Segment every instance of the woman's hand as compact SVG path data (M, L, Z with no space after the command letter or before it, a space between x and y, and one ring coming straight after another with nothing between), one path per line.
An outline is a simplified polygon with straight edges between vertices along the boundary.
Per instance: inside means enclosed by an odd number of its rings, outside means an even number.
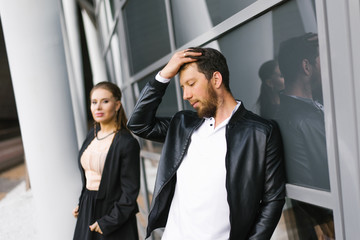
M72 213L75 218L77 218L79 213L79 206L77 206L73 209Z
M89 227L91 231L94 231L99 233L102 234L104 233L101 231L99 224L98 226L98 222L96 222L90 226Z

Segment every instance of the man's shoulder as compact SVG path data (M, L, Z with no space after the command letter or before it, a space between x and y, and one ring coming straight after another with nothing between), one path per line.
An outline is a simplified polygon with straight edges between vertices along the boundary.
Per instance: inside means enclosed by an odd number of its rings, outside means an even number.
M276 124L273 120L269 120L264 118L253 112L244 108L240 109L239 108L240 114L234 115L234 119L230 122L236 126L243 128L252 128L267 132L272 130L274 126Z
M308 122L311 123L319 121L319 122L323 122L323 115L321 114L321 110L315 107L316 106L309 101L307 101L288 96L282 96L280 105L279 110L276 115L275 119L280 125L285 124L300 125Z

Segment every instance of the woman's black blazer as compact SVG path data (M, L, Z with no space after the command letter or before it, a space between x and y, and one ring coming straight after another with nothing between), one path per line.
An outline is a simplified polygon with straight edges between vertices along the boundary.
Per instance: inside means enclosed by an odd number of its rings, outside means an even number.
M112 233L116 230L120 235L122 231L118 229L135 222L133 220L138 210L137 199L140 187L140 148L138 142L127 129L122 129L115 134L115 136L107 154L100 184L96 200L95 214L93 222L97 221L104 235L105 236ZM80 157L94 138L94 130L92 129L88 134L80 150L78 159L83 186L79 202L81 202L81 198L86 187L86 182L85 173L80 162ZM84 210L79 205L79 210ZM125 228L124 232L128 232ZM125 239L132 239L130 237Z

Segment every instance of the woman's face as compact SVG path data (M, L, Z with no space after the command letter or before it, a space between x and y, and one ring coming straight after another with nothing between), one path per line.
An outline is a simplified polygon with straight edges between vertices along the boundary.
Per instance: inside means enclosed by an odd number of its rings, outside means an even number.
M271 77L270 79L271 81L271 85L270 87L277 92L284 89L284 78L282 76L278 65L277 65L274 70L274 72Z
M107 89L98 88L93 91L91 97L91 110L93 118L96 122L103 124L108 124L116 121L116 111L119 110L121 104L120 101L115 99L110 91L106 90Z

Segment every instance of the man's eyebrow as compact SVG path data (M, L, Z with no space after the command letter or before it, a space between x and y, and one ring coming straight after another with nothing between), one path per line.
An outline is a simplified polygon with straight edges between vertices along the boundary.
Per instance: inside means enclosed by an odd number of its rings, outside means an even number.
M187 80L184 82L184 84L180 84L180 86L182 89L184 85L185 84L189 82L189 81L193 81L194 79L195 78L191 78Z

